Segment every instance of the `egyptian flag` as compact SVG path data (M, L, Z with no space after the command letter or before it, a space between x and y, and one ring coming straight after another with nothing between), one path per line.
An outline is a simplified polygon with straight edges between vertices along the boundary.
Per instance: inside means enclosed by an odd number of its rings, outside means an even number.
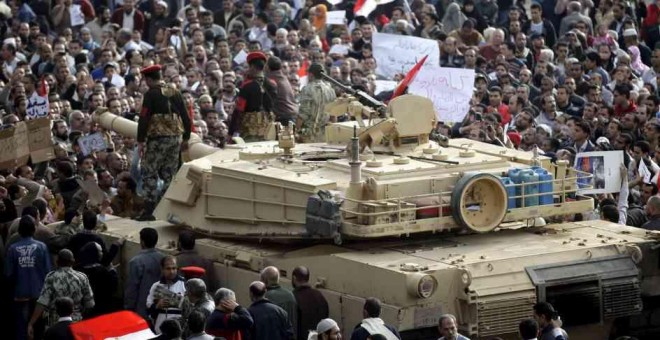
M307 71L309 67L309 61L305 59L303 63L300 67L297 73L299 77L299 89L302 89L308 82Z
M394 0L357 0L354 6L353 10L356 17L361 16L368 17L370 13L374 11L378 5L388 4L386 3L394 2Z
M157 336L150 330L146 321L141 317L135 313L130 311L122 311L114 313L107 314L94 318L73 323L69 325L75 340L104 340L108 339L119 340L140 340L151 339Z
M390 100L391 100L398 96L403 94L407 88L414 80L414 79L427 59L428 55L426 55L414 65L395 89L392 96Z
M38 90L37 91L39 96L44 97L48 97L48 86L45 80L45 77L42 77L40 82L40 86Z

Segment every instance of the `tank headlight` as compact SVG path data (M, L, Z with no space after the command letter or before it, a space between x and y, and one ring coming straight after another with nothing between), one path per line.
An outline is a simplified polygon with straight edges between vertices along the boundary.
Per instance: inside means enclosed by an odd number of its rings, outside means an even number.
M437 287L437 281L433 276L429 275L423 275L419 280L417 286L417 295L421 298L429 298L435 291Z

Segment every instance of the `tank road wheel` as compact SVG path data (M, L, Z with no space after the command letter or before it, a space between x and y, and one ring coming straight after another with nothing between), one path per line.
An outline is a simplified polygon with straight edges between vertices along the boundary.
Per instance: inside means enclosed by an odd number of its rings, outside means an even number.
M458 180L452 192L451 201L452 214L456 222L460 225L480 233L491 231L502 222L506 214L508 197L506 189L500 180L495 175L480 173L466 174Z

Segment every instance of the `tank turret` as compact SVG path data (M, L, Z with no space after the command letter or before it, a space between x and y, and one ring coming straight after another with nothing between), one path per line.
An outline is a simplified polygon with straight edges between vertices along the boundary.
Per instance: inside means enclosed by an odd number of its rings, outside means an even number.
M413 95L403 95L392 100L382 115L365 116L365 112L374 112L371 107L345 96L327 107L331 114L351 113L354 120L326 125L326 143L296 144L289 128L277 128L278 140L229 146L219 149L204 145L196 134L192 134L187 159L155 211L159 219L186 224L204 233L232 237L300 239L340 233L344 238L373 238L465 229L480 233L491 231L504 222L527 220L555 215L584 212L593 209L593 199L578 194L577 176L586 176L564 165L552 166L547 158L529 153L463 139L446 140L443 146L429 139L435 116L431 100ZM102 127L135 137L137 124L104 111L94 117ZM323 202L309 199L321 191L325 193ZM322 228L323 221L335 221ZM330 218L328 211L338 212Z

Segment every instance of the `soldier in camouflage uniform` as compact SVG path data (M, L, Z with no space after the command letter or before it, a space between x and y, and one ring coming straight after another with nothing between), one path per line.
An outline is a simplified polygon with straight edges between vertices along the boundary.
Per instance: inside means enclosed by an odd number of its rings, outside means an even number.
M325 142L325 127L329 119L329 115L324 111L325 105L335 100L336 96L335 92L331 85L322 80L321 75L323 72L323 67L319 64L312 64L308 70L308 84L300 91L300 105L296 125L299 135L299 141L306 143Z
M261 52L250 52L247 57L247 61L249 65L248 76L241 86L238 96L234 113L232 115L229 133L233 136L239 135L245 142L264 141L271 122L276 119L272 110L274 101L277 96L277 86L274 81L265 77L264 70L267 58L265 54Z
M71 268L74 263L75 263L73 253L67 249L59 250L57 262L58 269L50 272L45 279L43 288L37 301L37 305L28 326L28 335L32 336L32 328L36 321L40 319L46 310L48 314L47 326L51 326L57 323L59 317L55 311L55 300L60 297L68 297L72 299L74 303L74 311L72 315L73 322L82 320L82 314L84 310L90 310L94 307L95 303L92 290L88 279L86 275Z
M162 83L161 78L160 65L153 65L142 70L149 88L144 97L138 124L138 148L141 159L141 169L145 202L143 214L136 219L141 220L154 220L153 211L160 200L164 192L159 192L157 188L158 177L163 180L163 189L167 189L180 164L180 151L186 151L191 132L191 122L185 106L182 94L173 85Z

